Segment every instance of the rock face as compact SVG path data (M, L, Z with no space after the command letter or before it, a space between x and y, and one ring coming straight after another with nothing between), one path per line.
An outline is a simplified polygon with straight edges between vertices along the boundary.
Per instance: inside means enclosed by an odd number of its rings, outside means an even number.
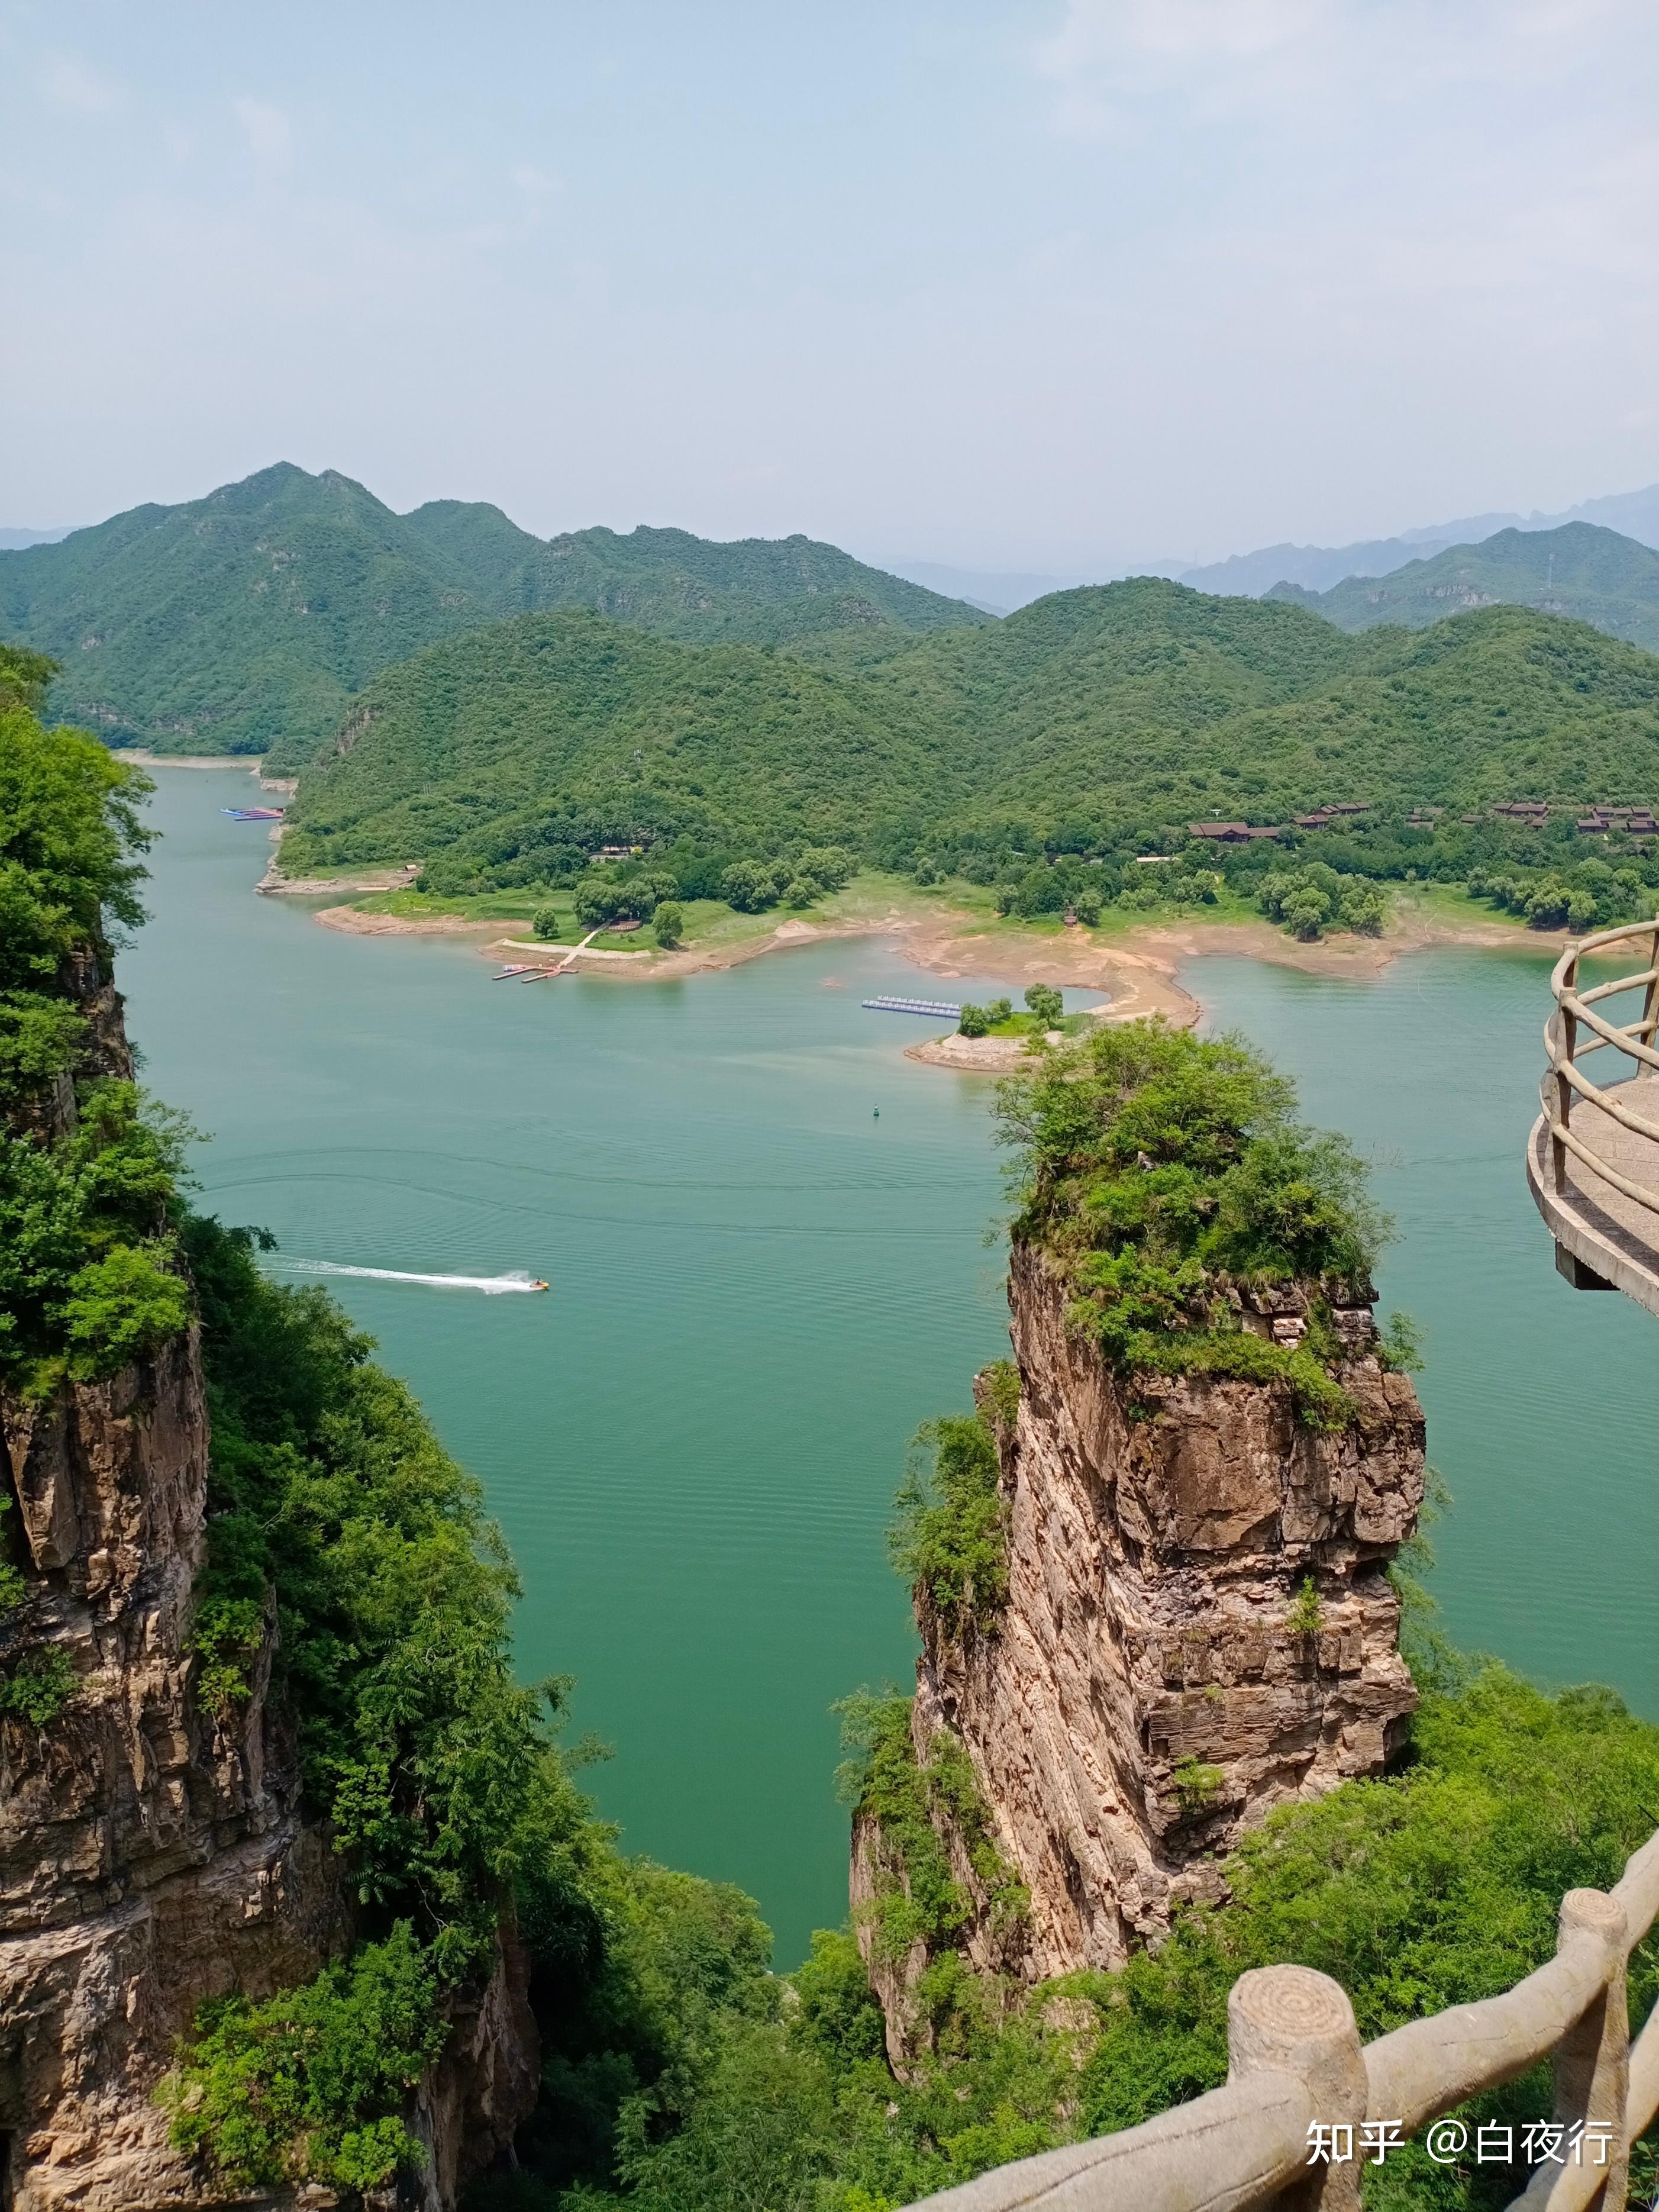
M202 1553L210 1437L194 1331L103 1384L65 1387L44 1406L0 1399L0 1438L15 1510L0 1517L0 1540L30 1580L27 1602L0 1623L0 1648L24 1634L66 1656L76 1687L61 1715L40 1729L17 1716L0 1718L0 2203L17 2212L125 2212L221 2201L168 2144L153 2090L204 1998L239 1990L256 1998L311 1976L352 1934L337 1863L319 1830L301 1819L295 1733L268 1696L274 1629L254 1670L252 1695L221 1720L198 1706L188 1644L193 1577ZM421 2194L431 2208L453 2204L457 2181L507 2141L535 2096L536 2044L517 1948L504 1945L493 1982L457 2023L449 2050L418 2094L413 2123L433 2152ZM131 1072L113 991L90 969L84 993L103 1073ZM51 1108L58 1127L74 1113L72 1093Z
M1010 1544L1010 1598L994 1626L952 1638L924 1604L913 1732L920 1759L939 1729L950 1729L969 1752L999 1848L1030 1892L1030 1919L1013 1946L978 1927L964 1945L972 1963L1036 1981L1085 1966L1111 1969L1165 1929L1176 1901L1221 1894L1218 1861L1273 1807L1382 1770L1416 1693L1398 1650L1399 1603L1382 1571L1413 1526L1424 1491L1424 1423L1409 1378L1380 1366L1369 1304L1334 1315L1347 1356L1337 1376L1359 1410L1357 1423L1335 1434L1299 1424L1289 1387L1194 1376L1141 1382L1134 1406L1094 1347L1066 1333L1064 1293L1037 1252L1015 1249L1009 1292L1021 1391L1017 1423L998 1432ZM1287 1291L1243 1315L1257 1334L1294 1343L1304 1328L1305 1302ZM908 2034L903 1995L922 1961L878 1971L899 2046ZM875 1883L881 1840L855 1836L854 1902ZM1316 1617L1297 1596L1310 1577L1318 1590Z

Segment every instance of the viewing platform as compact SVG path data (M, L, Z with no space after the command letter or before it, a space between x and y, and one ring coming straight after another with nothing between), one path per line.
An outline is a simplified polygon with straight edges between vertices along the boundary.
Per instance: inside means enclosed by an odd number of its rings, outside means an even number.
M1558 1270L1578 1289L1617 1289L1659 1316L1659 926L1649 921L1599 933L1567 949L1550 979L1555 1004L1543 1033L1549 1066L1540 1091L1543 1111L1533 1127L1527 1149L1527 1178L1535 1202L1556 1242ZM1634 951L1644 963L1589 988L1580 988L1580 963L1603 955L1627 961ZM1613 1021L1608 1002L1640 992L1639 1013L1626 1022ZM1616 1055L1599 1083L1583 1066L1591 1054L1611 1049ZM1629 1060L1636 1062L1634 1075L1615 1074Z

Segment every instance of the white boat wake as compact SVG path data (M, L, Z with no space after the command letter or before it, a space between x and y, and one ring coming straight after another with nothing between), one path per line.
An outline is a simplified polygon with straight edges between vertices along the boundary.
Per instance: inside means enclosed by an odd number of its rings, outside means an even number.
M266 1260L265 1267L280 1272L313 1276L359 1278L419 1285L432 1287L474 1291L487 1296L534 1292L544 1289L544 1284L520 1271L489 1278L457 1274L415 1273L289 1258Z

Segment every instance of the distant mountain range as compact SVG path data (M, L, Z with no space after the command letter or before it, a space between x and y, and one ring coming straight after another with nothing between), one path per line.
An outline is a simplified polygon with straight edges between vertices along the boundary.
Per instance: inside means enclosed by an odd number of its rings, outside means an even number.
M1659 653L1659 551L1611 530L1577 521L1545 532L1504 529L1478 544L1455 546L1427 559L1416 559L1382 577L1355 575L1321 593L1280 582L1264 596L1289 600L1322 615L1345 630L1358 631L1390 622L1418 629L1467 609L1507 603L1588 622L1602 631Z
M863 641L989 620L984 612L867 566L805 537L718 544L677 530L586 530L542 541L487 504L436 501L401 517L349 477L281 464L183 506L143 506L51 543L0 551L0 634L54 656L64 667L47 703L54 715L91 726L110 740L174 752L264 752L277 768L307 760L338 726L351 697L380 671L435 641L515 614L582 606L671 638L779 646L850 629Z
M1194 588L1224 595L1265 596L1277 583L1290 582L1311 592L1323 592L1352 576L1378 577L1455 546L1470 546L1506 532L1546 532L1574 522L1589 523L1659 549L1659 483L1638 491L1592 499L1557 514L1492 514L1403 532L1398 536L1332 548L1282 544L1179 572L1179 580Z
M70 528L66 526L58 529L0 528L0 550L20 550L36 544L57 543L70 534Z

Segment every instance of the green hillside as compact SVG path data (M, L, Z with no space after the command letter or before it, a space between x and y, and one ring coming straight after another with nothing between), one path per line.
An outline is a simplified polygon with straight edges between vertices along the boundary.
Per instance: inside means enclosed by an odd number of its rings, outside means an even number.
M1659 659L1578 623L1513 608L1480 609L1417 633L1389 627L1352 637L1292 605L1201 595L1158 579L1054 595L979 632L950 629L857 668L811 642L789 655L746 645L697 648L641 635L590 614L526 617L435 647L374 681L346 726L347 751L304 776L283 861L295 871L453 855L450 880L507 886L556 873L601 842L674 842L736 856L776 854L799 842L843 843L891 866L922 855L1128 848L1205 816L1273 823L1333 799L1366 800L1389 814L1425 803L1459 810L1525 794L1583 803L1659 798Z
M441 501L415 510L405 520L415 533L502 614L583 607L689 642L744 641L779 644L830 629L885 625L916 633L957 624L982 625L991 620L979 611L859 562L839 549L796 535L783 540L749 539L719 544L681 530L640 527L626 536L600 526L538 541L519 530L494 507Z
M961 770L924 716L886 717L854 679L817 671L763 647L683 647L585 611L528 616L432 647L378 678L355 705L342 751L305 775L284 848L284 864L296 872L455 852L473 857L502 881L533 879L541 861L554 868L592 842L691 836L705 848L744 854L805 841L862 845L918 791L938 805L968 793Z
M526 533L492 507L441 501L400 517L353 481L331 471L315 477L284 463L182 507L142 507L52 544L0 552L0 632L55 657L64 668L48 703L53 715L94 728L108 741L174 752L267 752L271 768L292 772L334 733L355 694L375 674L435 641L525 611L580 606L683 638L781 644L849 624L865 633L985 623L987 617L802 538L717 545L675 530L586 531L546 543Z
M1659 551L1604 528L1577 521L1548 532L1504 531L1478 544L1454 547L1380 577L1352 576L1321 593L1280 583L1267 596L1320 613L1345 630L1358 631L1386 623L1422 629L1460 611L1498 604L1518 605L1583 621L1608 634L1659 653Z
M1575 623L1502 607L1462 615L1425 633L1380 629L1351 639L1309 637L1300 610L1264 603L1206 599L1151 582L1108 588L1139 596L1136 625L1098 657L1086 632L1061 653L1033 654L1030 675L1000 714L981 790L985 808L1015 807L1041 822L1073 809L1109 831L1212 816L1272 823L1330 800L1466 807L1526 794L1586 802L1614 795L1659 793L1659 659ZM872 684L947 669L951 715L974 713L986 663L1023 652L1015 616L975 653L920 647ZM1233 629L1237 611L1297 620L1290 630ZM938 684L921 690L934 712L947 711Z

